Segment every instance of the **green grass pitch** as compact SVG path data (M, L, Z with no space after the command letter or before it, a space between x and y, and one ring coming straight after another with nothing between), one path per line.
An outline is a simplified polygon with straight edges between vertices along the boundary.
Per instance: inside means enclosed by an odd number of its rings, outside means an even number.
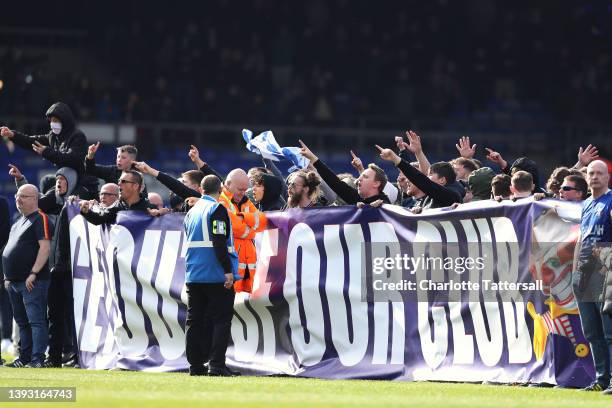
M25 407L30 406L112 408L135 407L185 408L190 407L287 407L334 406L355 408L405 406L428 407L490 407L585 408L612 407L612 396L566 389L550 389L472 384L354 380L350 381L275 377L237 377L231 378L191 377L183 373L153 373L118 371L95 371L71 369L13 369L0 367L0 387L41 386L76 387L77 403L12 403L0 402L0 407Z

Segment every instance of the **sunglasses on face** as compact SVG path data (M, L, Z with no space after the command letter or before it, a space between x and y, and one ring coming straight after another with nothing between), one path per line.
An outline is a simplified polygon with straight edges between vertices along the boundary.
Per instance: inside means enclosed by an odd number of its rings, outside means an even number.
M128 180L122 179L120 179L119 182L119 184L129 183L132 184L137 184L136 182Z
M578 191L578 189L574 187L568 186L561 186L561 190L566 191L570 191L575 190L573 191Z

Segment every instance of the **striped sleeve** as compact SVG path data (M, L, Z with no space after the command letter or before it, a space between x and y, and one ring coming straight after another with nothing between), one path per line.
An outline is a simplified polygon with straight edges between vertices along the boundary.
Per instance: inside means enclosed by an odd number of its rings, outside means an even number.
M38 240L51 240L51 229L48 216L43 212L40 209L38 212L40 216L41 222L42 220L41 226L42 228L37 229L38 236Z

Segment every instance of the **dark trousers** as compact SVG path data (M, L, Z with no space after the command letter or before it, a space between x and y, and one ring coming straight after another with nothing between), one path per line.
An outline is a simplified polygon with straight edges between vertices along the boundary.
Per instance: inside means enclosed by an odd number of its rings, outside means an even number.
M51 276L48 297L49 333L49 359L55 363L61 363L63 351L66 345L71 352L76 353L76 343L74 334L75 330L73 307L72 278L68 273L52 273Z
M10 282L8 291L14 318L19 327L20 341L20 347L19 358L22 362L27 363L31 361L43 362L45 358L45 354L48 344L47 298L49 284L49 280L36 280L32 291L28 291L24 282Z
M596 376L596 381L606 387L609 385L611 377L612 351L612 315L602 313L602 302L578 302L579 311L583 332L587 341L589 341L595 366Z
M225 289L222 283L207 284L203 283L187 283L188 303L186 325L186 357L191 367L201 367L204 363L209 362L210 367L225 367L225 355L229 340L235 293L232 289Z
M0 340L5 339L11 339L12 335L12 327L13 317L12 310L8 294L5 288L3 282L0 286Z

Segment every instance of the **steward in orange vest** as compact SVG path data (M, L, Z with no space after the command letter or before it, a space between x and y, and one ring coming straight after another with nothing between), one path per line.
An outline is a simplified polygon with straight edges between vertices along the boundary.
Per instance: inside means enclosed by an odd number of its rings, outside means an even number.
M218 201L228 210L231 221L234 238L234 244L239 261L238 268L238 273L242 276L242 280L236 281L234 287L236 292L246 292L250 293L252 289L253 278L256 270L257 257L255 245L253 240L256 233L264 230L267 224L267 220L264 213L257 210L253 203L252 203L245 194L238 203L233 201L234 195L230 192L228 188L224 187ZM226 184L231 181L229 175Z

